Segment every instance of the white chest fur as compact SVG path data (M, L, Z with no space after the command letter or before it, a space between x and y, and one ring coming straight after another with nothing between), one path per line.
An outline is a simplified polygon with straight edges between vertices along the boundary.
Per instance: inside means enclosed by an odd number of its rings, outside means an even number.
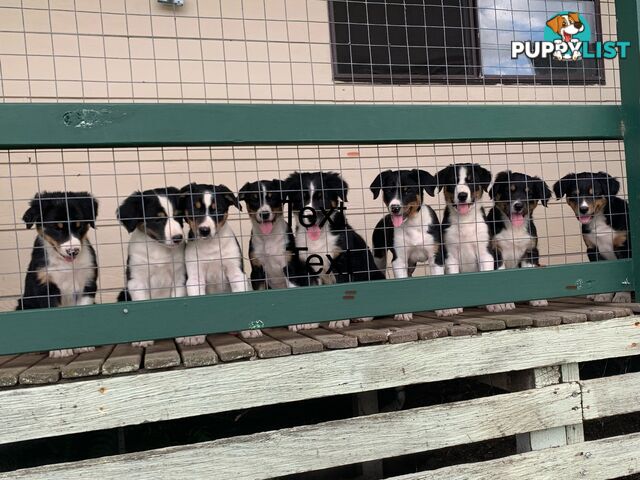
M298 225L296 232L295 241L296 246L299 250L299 256L302 262L307 262L310 256L317 255L322 258L322 266L314 266L314 270L319 271L321 268L320 277L321 283L326 284L330 284L335 283L335 277L333 273L327 273L332 266L326 255L336 258L341 252L338 242L338 236L331 232L328 226L330 222L326 222L320 231L320 235L318 239L314 240L310 238L305 227Z
M450 225L444 232L444 240L447 250L447 266L456 265L459 272L474 272L480 270L492 270L492 256L488 253L489 231L480 206L474 204L469 213L461 217L451 206L449 219Z
M505 220L505 228L495 236L495 242L502 255L503 262L506 268L516 268L519 264L522 257L527 250L533 247L533 238L524 224L520 227L514 228L509 220Z
M394 229L394 241L393 245L397 256L410 264L414 264L418 262L425 262L433 257L436 246L433 236L429 233L429 229L432 223L432 219L429 211L427 207L423 206L418 214L408 219L399 227Z
M46 268L46 272L48 280L56 285L60 291L61 295L61 306L71 306L81 304L93 303L93 300L82 300L82 294L85 287L94 277L94 268L92 256L89 250L89 245L87 241L84 241L80 253L73 263L67 263L60 256L51 246L47 245L46 253L48 263Z
M252 233L252 262L255 258L264 269L268 284L272 288L287 288L287 283L284 270L287 264L287 254L286 247L288 239L287 234L287 225L284 218L280 217L274 222L273 229L269 235L262 235L257 227L254 226Z
M614 241L615 233L613 229L607 224L603 215L597 215L592 221L589 226L590 228L590 233L583 235L586 243L596 246L600 254L607 260L616 260L616 255L614 249Z

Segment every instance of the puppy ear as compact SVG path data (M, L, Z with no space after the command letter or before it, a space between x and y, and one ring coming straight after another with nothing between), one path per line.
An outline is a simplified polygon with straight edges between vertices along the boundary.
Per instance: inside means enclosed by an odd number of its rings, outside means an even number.
M503 171L498 173L495 178L493 185L488 192L491 199L495 199L494 195L498 194L508 183L511 175L511 170L506 170L508 171Z
M560 15L557 16L550 19L546 22L547 26L551 28L556 34L559 34L560 32L561 27L562 23L562 19Z
M490 171L481 166L476 164L474 171L475 178L474 179L475 183L479 184L486 193L491 182L492 176Z
M452 177L455 167L456 166L452 164L437 172L436 177L436 188L439 193L446 185L453 183Z
M98 213L98 202L90 193L86 192L80 192L76 193L72 193L68 194L68 198L75 198L77 199L84 218L85 218L91 227L95 229L95 221L97 217Z
M556 182L553 187L553 191L556 197L556 198L560 199L567 194L571 187L570 182L573 180L575 184L576 175L575 173L571 173L566 175Z
M435 177L428 172L420 169L413 169L412 173L416 175L418 179L420 188L424 189L431 197L435 196L436 182L437 184Z
M370 186L371 191L374 199L377 199L384 184L386 179L392 172L391 170L387 170L380 173L373 181Z
M246 182L241 188L239 191L238 198L239 201L244 201L246 200L246 196L249 191L251 187L251 183L250 182Z
M235 206L238 210L242 211L242 207L239 200L233 192L225 185L215 185L214 188L215 193L220 194L224 197L226 201Z
M124 226L128 233L130 233L134 231L139 223L143 220L143 195L141 191L136 191L128 197L118 208L116 213L119 221Z
M529 179L528 183L532 187L534 198L533 196L533 200L539 201L544 207L548 207L548 201L552 198L552 193L547 184L543 180L536 176L534 176Z
M302 208L302 200L301 183L302 181L300 172L295 171L286 178L282 183L283 195L283 199L288 199L290 203L290 208L297 209Z
M42 207L40 199L40 193L37 193L34 197L30 202L29 207L25 212L22 218L26 225L26 229L31 229L35 223L42 223Z
M620 184L618 180L607 173L600 171L596 175L597 180L601 183L603 189L606 193L607 196L614 196L619 192L620 188Z
M347 196L349 187L339 174L333 172L329 172L323 175L324 179L324 188L328 189L337 195L344 202L348 202Z
M180 212L184 215L186 215L186 212L189 205L188 202L189 201L193 186L195 186L195 183L191 183L182 187L178 192L178 208Z

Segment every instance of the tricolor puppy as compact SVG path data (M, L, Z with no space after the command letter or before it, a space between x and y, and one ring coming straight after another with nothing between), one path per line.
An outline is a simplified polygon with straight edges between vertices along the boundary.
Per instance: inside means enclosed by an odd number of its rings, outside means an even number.
M16 310L94 304L97 287L98 269L95 252L87 237L89 227L95 227L98 205L94 197L89 192L43 192L35 195L23 216L23 220L29 230L35 224L37 232L25 281L23 296L19 300ZM94 347L79 348L49 351L49 357L63 357L86 351L93 351Z
M414 170L388 170L381 173L375 178L370 187L375 200L382 193L382 199L389 212L377 224L372 235L373 253L376 265L382 272L386 272L387 250L392 254L392 267L395 278L406 278L412 276L418 262L429 262L432 274L444 274L443 253L441 246L441 233L438 218L433 209L424 203L424 193L435 196L436 179L424 170L412 169ZM395 314L397 320L412 320L413 313Z
M487 216L494 256L499 261L495 268L527 268L540 266L539 258L537 230L532 215L539 203L546 207L552 194L546 183L540 178L507 170L497 174L489 193L495 204ZM533 306L547 306L547 300L533 300L529 302Z
M631 257L631 247L629 231L628 203L623 199L616 196L620 188L619 181L605 172L583 172L581 173L570 173L554 184L553 189L557 198L566 197L566 202L572 209L581 225L583 239L587 249L587 254L590 261L613 260ZM610 302L610 301L626 303L631 301L631 296L629 292L620 292L613 294L599 294L592 298L597 301Z
M131 235L129 240L126 275L127 279L126 288L119 294L118 301L133 301L185 296L186 272L184 262L184 246L183 219L178 206L179 190L173 186L133 192L117 209L117 216L120 222ZM153 341L133 342L134 346L152 346Z
M557 34L563 37L555 42L573 43L573 36L584 31L585 27L583 23L580 21L579 14L575 12L569 12L571 13L558 15L548 20L546 24L550 28ZM572 54L570 50L563 56L559 50L554 53L554 57L558 60L567 59L576 60L583 56L579 50L575 50Z
M285 181L284 187L290 201L290 209L296 213L297 219L295 242L300 260L306 265L308 272L322 284L330 284L383 279L384 275L377 268L372 254L363 238L348 224L344 212L343 202L347 202L348 186L338 173L331 172L294 172ZM349 320L329 322L331 327L340 327L349 325ZM372 318L363 318L359 321L369 320Z
M180 205L190 229L185 255L187 274L187 295L193 296L225 292L245 292L250 290L249 282L244 272L241 247L228 221L228 212L231 205L241 210L241 206L238 199L227 186L191 183L180 190ZM205 336L188 337L185 342L195 344L204 343ZM254 337L262 335L260 330L241 331L243 337Z
M482 198L484 192L488 190L492 177L490 172L477 163L451 164L437 173L438 190L444 189L444 194L446 205L442 223L443 241L445 252L445 273L452 273L486 271L494 270L494 264L495 260L490 245L490 231L485 216L484 208L478 203ZM493 312L507 311L516 307L512 302L507 304L486 305L487 310ZM451 315L462 312L461 307L438 312L442 315Z

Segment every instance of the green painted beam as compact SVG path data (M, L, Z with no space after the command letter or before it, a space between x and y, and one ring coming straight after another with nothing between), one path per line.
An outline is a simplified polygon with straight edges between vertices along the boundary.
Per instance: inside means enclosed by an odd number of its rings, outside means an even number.
M640 0L616 0L618 39L632 43L628 57L620 60L620 82L624 131L624 140L628 185L631 231L631 247L634 254L633 267L636 283L640 282L640 52ZM639 298L640 291L636 291L636 297Z
M0 148L121 147L213 145L383 143L552 140L605 139L622 139L620 108L616 106L537 106L529 105L505 106L360 105L264 105L230 104L0 104Z
M259 326L270 327L332 320L454 307L589 294L632 289L630 260L613 261L531 269L523 269L358 283L162 300L14 312L0 314L0 354L5 354L162 338L248 329ZM356 292L345 297L346 290Z

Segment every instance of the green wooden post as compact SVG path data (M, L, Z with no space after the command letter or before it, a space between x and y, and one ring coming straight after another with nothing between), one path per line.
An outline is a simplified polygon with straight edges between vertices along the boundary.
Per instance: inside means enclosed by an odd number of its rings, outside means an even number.
M624 140L628 185L628 190L630 210L630 224L632 238L633 266L634 282L636 290L636 300L639 296L640 278L640 33L640 2L636 0L616 0L617 31L619 40L630 42L631 46L626 59L620 59L620 75Z

